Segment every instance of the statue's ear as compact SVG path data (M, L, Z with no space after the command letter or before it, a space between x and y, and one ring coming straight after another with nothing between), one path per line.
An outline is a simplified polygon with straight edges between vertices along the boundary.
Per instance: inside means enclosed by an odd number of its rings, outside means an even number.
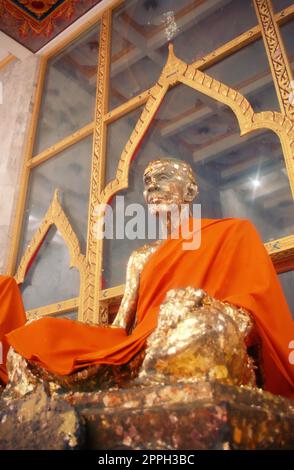
M197 195L199 191L198 190L198 186L195 184L197 183L190 183L187 187L186 193L185 196L185 200L188 202L192 202Z

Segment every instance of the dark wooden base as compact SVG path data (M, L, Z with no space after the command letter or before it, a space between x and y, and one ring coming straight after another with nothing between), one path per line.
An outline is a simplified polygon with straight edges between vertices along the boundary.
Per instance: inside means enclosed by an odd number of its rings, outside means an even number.
M233 387L214 382L202 382L197 384L189 383L170 385L163 385L116 390L105 392L66 394L66 400L75 406L86 421L86 447L93 449L240 449L294 449L294 402L256 389Z
M192 449L196 450L211 449L294 449L294 402L256 389L224 385L216 382L203 382L143 386L138 384L124 389L114 388L107 391L87 392L71 392L49 397L42 386L22 399L12 400L3 395L0 401L0 449L96 449L111 450L128 449L179 450Z

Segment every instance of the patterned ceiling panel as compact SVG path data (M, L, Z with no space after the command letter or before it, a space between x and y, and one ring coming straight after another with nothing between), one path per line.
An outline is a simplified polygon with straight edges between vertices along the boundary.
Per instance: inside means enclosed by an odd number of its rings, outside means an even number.
M102 0L45 0L41 1L29 0L0 0L0 30L14 39L35 53L40 49L58 34L70 25L81 16Z

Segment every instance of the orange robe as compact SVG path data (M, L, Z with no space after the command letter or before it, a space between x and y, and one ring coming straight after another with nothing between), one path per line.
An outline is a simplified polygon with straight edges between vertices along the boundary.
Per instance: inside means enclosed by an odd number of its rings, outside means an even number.
M24 325L26 320L26 317L20 292L17 283L12 277L0 275L0 384L7 384L6 362L6 358L9 346L5 338L5 334Z
M249 221L237 219L202 219L202 239L200 249L192 250L182 250L182 239L167 239L160 245L155 253L151 255L141 274L137 312L138 323L131 335L127 336L124 330L91 326L67 319L44 318L12 332L7 336L9 342L22 356L39 364L57 374L66 375L87 365L100 364L119 364L126 363L144 346L146 339L156 327L159 307L169 289L190 286L205 289L211 296L247 309L254 315L259 334L262 340L263 357L266 380L265 388L273 393L294 397L294 366L289 363L289 342L294 339L294 324L272 263L254 227Z

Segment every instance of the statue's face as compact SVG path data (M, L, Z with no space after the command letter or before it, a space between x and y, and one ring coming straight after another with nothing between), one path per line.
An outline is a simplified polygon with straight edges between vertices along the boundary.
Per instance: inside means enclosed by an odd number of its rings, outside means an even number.
M144 177L144 196L147 203L158 207L158 210L166 210L168 205L179 205L185 203L185 194L188 183L189 183L187 175L182 171L177 163L172 163L164 161L162 163L158 163L145 172Z

